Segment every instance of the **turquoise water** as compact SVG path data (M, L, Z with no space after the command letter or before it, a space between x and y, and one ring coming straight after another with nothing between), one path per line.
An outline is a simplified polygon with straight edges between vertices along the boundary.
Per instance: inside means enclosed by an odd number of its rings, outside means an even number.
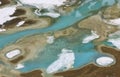
M87 35L91 33L91 31L86 30L82 30L80 34L79 33L75 35L72 36L72 39L67 39L71 37L63 37L56 39L54 43L50 45L47 45L43 51L40 52L42 53L37 54L40 56L32 60L27 60L29 61L24 62L25 68L19 70L22 72L26 72L41 68L46 69L47 69L48 66L52 63L58 59L58 55L60 54L62 49L65 48L72 50L73 50L73 51L75 54L75 59L74 63L75 62L73 66L75 67L73 68L77 68L85 65L91 62L95 61L97 55L98 56L103 55L103 54L96 51L94 47L96 46L93 43L93 42L88 43L84 44L82 43L82 39Z
M61 49L65 48L72 49L74 51L75 55L75 62L74 66L75 68L80 67L91 62L91 61L95 59L94 57L99 54L100 56L101 54L97 52L96 51L94 48L94 44L91 42L87 44L82 44L81 42L81 38L82 40L85 34L86 36L86 32L82 34L84 35L77 34L73 36L73 38L74 42L71 41L64 37L65 38L60 38L56 40L54 44L50 45L47 45L43 51L39 54L38 55L40 56L31 61L30 60L25 62L24 61L25 68L21 69L20 70L20 71L25 72L36 69L41 68L47 68L53 61L57 60L58 56L61 52ZM4 35L0 35L0 47L1 49L6 46L15 42L19 39L24 37L36 34L44 33L52 31L56 31L69 27L75 23L85 18L94 14L94 11L99 11L101 8L112 5L116 2L113 0L93 0L89 2L84 4L76 9L70 13L66 15L60 17L57 22L52 25L49 27L41 29L36 29L26 30L19 32L18 32L11 34ZM91 5L92 2L97 2L93 5ZM87 8L90 6L91 6L91 9ZM77 14L80 13L80 15Z
M19 32L14 33L12 34L4 35L0 35L0 47L1 49L6 46L6 45L11 44L15 42L19 39L24 37L36 34L48 32L53 31L55 31L69 27L73 24L87 17L92 15L93 11L99 10L100 9L106 6L113 5L115 1L113 0L111 0L105 1L109 4L103 4L104 0L95 0L91 1L87 3L86 3L83 5L79 7L70 13L64 16L61 16L56 23L55 22L52 26L42 29L35 29L27 30ZM91 2L95 2L97 3L93 6L91 6L95 8L91 10L90 11L88 7L89 7ZM76 16L76 12L77 14L78 12L82 15L78 16Z
M51 63L58 59L58 55L60 54L62 49L65 48L72 50L73 50L73 51L75 54L75 60L74 67L76 68L81 66L92 61L96 55L99 55L97 54L101 55L100 53L96 52L94 48L94 44L91 42L86 44L82 44L81 41L82 37L84 37L83 35L77 35L78 37L76 38L78 39L74 38L71 40L69 40L66 38L65 37L57 39L56 40L52 45L47 45L44 50L40 53L39 54L38 53L39 57L34 59L35 60L31 60L24 62L25 68L21 69L20 70L20 71L25 72L27 72L35 69L42 68L46 69ZM76 42L74 42L74 45L72 41L72 40L76 40ZM80 38L81 36L81 39L78 38ZM85 33L87 33L86 31Z

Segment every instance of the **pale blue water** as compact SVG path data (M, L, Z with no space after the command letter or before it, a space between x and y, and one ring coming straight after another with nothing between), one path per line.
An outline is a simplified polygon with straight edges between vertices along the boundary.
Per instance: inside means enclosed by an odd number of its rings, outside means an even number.
M75 62L74 67L76 67L74 68L79 67L83 65L92 61L93 59L94 61L94 57L99 54L100 56L101 54L97 52L96 52L94 48L94 44L91 42L86 44L82 44L80 39L77 39L75 37L75 39L73 38L74 41L76 39L76 40L76 43L75 41L73 45L72 40L69 40L69 41L65 38L60 38L56 40L55 43L54 43L51 45L47 45L43 51L39 54L38 53L39 57L34 60L30 61L32 60L27 61L24 63L25 67L26 68L21 69L22 72L27 72L38 68L42 68L46 69L51 63L58 59L58 55L61 53L61 49L65 48L73 50L73 51L75 54ZM82 37L81 38L84 36L82 35L78 37L77 38Z
M24 61L25 68L21 69L20 70L20 71L25 72L31 71L37 69L41 68L46 69L47 69L47 68L50 64L58 59L58 55L60 54L62 49L65 48L72 50L73 50L73 51L75 54L75 59L74 68L77 68L85 65L91 62L94 62L96 58L96 56L100 56L103 55L103 54L96 51L94 47L96 46L93 43L93 42L88 43L84 44L82 43L82 39L87 35L85 34L89 34L92 32L87 30L82 30L82 33L74 35L72 38L72 40L68 40L68 38L62 37L58 39L56 39L54 43L50 45L47 45L44 50L40 53L39 54L38 53L39 57L34 59L35 60L30 61L32 60L29 60L25 62Z
M17 40L24 37L36 34L48 32L53 31L55 31L66 28L79 21L87 17L92 15L93 11L99 10L100 9L106 6L112 5L116 2L112 2L115 0L110 0L106 1L109 3L107 4L103 4L103 2L104 0L94 0L92 1L91 1L87 3L82 6L79 7L75 10L67 15L63 16L60 17L58 21L51 26L47 28L41 29L35 29L27 30L19 32L14 33L12 34L4 35L0 35L0 47L1 49L7 45L7 44L11 44L15 42ZM96 3L93 7L95 8L91 10L90 11L88 7L89 7L91 2L95 2L96 1ZM81 16L76 16L76 12L82 13L81 14Z
M61 49L65 48L72 49L74 51L75 55L75 62L74 66L75 68L83 66L85 64L87 64L94 60L96 55L103 55L99 53L94 49L94 44L91 42L87 44L83 44L81 43L81 39L83 39L83 38L86 33L86 31L84 35L84 32L83 35L79 36L79 34L74 36L73 37L75 41L73 42L69 40L66 39L68 38L60 38L56 40L54 44L50 45L47 45L45 49L39 55L38 53L39 57L34 60L30 61L31 60L24 62L25 68L24 68L19 71L25 72L36 69L41 68L46 68L54 61L59 57L57 55L61 53ZM115 3L115 0L93 0L89 2L84 4L73 11L67 15L63 16L60 17L57 22L52 25L49 27L42 29L35 29L27 30L6 35L0 35L0 47L1 49L9 44L11 44L15 42L19 39L24 37L36 34L44 33L52 31L56 31L69 27L75 23L89 16L93 15L94 11L99 11L101 8L112 5ZM92 5L91 4L92 2L96 2L96 4ZM80 14L81 15L77 15L78 11ZM91 9L87 8L90 6L91 6ZM76 37L77 35L77 39Z

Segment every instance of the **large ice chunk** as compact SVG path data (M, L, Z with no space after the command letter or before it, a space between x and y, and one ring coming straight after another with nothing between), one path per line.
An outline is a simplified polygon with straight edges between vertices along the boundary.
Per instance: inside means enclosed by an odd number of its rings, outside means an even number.
M74 52L73 54L72 50L62 49L62 53L60 54L58 59L50 65L47 69L47 73L53 73L59 71L59 70L64 68L68 69L71 68L74 63L75 57Z

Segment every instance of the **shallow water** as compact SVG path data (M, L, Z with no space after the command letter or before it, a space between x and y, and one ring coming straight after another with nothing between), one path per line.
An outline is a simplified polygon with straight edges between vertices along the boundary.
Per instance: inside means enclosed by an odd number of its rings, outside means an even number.
M75 61L74 66L75 68L84 66L85 65L93 61L97 55L102 55L102 54L96 51L94 47L96 46L91 42L86 44L82 44L81 39L83 39L84 35L86 35L86 33L82 33L84 34L80 36L78 35L80 34L73 36L74 41L75 40L77 41L73 43L69 41L65 38L60 38L56 40L53 44L49 45L47 45L44 49L39 55L39 57L38 57L33 60L29 60L23 63L25 66L25 68L19 70L22 72L27 72L36 69L41 68L46 69L50 64L56 60L57 60L58 56L61 52L61 49L66 48L73 50L75 54ZM4 35L0 35L0 47L1 49L8 45L12 44L18 40L24 37L33 35L38 34L49 32L61 30L65 28L69 27L79 21L85 19L85 18L90 16L94 14L94 11L99 11L101 8L112 5L116 2L113 0L93 0L89 2L84 4L85 5L80 6L76 9L70 13L66 15L60 17L57 22L52 25L49 27L41 29L35 29L27 30L19 32L18 32L11 34ZM95 4L91 6L91 5L92 2L96 2ZM76 36L78 36L76 40L74 37ZM88 8L90 5L91 7L91 9ZM105 43L108 44L110 43ZM88 33L90 33L89 31Z
M19 70L22 72L26 72L34 70L39 68L46 69L47 69L48 66L58 59L58 55L60 54L62 49L65 48L72 50L73 50L74 54L75 52L75 57L74 66L73 64L74 68L77 68L82 67L92 62L94 62L97 56L101 56L104 54L102 53L98 53L100 52L96 51L95 46L93 42L91 42L84 44L82 43L82 39L88 34L89 36L90 32L90 31L83 30L81 34L76 34L77 37L73 36L72 40L68 40L68 39L63 37L63 38L56 39L56 41L52 44L46 46L44 50L40 53L39 52L38 57L32 60L27 60L29 61L24 62L25 68ZM73 39L74 40L77 40L75 41L74 42L73 44Z
M100 9L104 7L109 5L113 5L114 3L113 1L115 0L106 0L106 2L108 2L108 4L103 4L104 0L97 0L99 1L95 0L94 0L92 1L87 3L82 6L81 6L77 9L67 15L63 16L60 17L57 22L52 25L52 26L42 29L25 30L25 31L18 32L11 34L6 35L2 35L2 37L0 34L0 43L1 41L0 47L1 49L7 45L8 44L14 43L15 41L26 36L28 36L36 34L48 32L53 31L55 31L66 28L72 25L73 24L74 24L79 21L89 16L93 15L92 13L95 11ZM96 4L93 6L94 8L92 11L90 8L90 11L88 7L89 7L91 2L93 2L96 1ZM82 15L78 16L78 14L76 17L76 12L78 12Z

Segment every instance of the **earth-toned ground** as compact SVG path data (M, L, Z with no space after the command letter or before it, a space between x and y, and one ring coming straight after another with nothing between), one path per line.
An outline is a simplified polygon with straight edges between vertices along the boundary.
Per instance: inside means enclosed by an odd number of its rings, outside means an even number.
M113 6L101 9L99 12L94 15L84 19L74 24L70 27L57 31L53 32L49 32L42 34L38 34L31 36L26 37L18 40L13 44L12 45L8 45L2 49L0 51L0 77L119 77L120 75L120 61L119 54L120 56L120 51L119 49L108 46L102 45L98 45L105 40L106 40L110 39L108 38L109 34L119 31L120 28L118 26L114 26L109 24L107 24L102 20L105 19L112 19L119 18L120 16L120 8L118 5L118 4L113 5ZM115 64L109 67L100 67L96 65L93 63L88 64L82 67L75 69L73 69L73 68L66 71L54 73L52 74L47 74L45 71L45 69L38 69L31 71L23 73L18 70L14 69L14 67L18 64L19 64L28 60L33 60L38 57L36 54L39 54L46 46L48 44L47 39L48 36L54 36L55 40L59 38L63 37L71 39L75 36L73 35L77 35L82 33L82 30L95 31L100 37L92 41L95 45L95 48L98 52L107 54L111 55L115 58L116 62ZM0 32L0 35L8 34L21 31L32 29L44 28L48 27L58 20L57 18L53 18L48 16L43 16L39 17L34 14L33 12L34 8L32 8L32 9L27 6L26 7L20 6L18 6L15 12L11 17L16 17L15 19L5 22L4 25L0 25L0 28L3 28L7 30L8 31ZM62 6L57 8L59 12L63 15L67 14L68 12L72 11L78 7L83 0L76 2L70 6ZM22 52L22 54L12 59L9 59L5 57L5 55L7 52L16 48L20 49ZM15 1L7 0L0 0L2 3L1 5L0 3L0 8L13 5L17 3ZM25 21L25 23L19 27L15 26L21 21Z

